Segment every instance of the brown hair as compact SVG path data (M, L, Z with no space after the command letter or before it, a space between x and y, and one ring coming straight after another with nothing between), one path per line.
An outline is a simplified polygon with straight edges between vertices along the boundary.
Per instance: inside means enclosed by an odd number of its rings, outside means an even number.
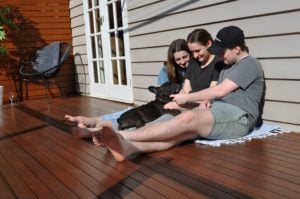
M190 43L195 43L197 42L202 44L205 45L209 42L207 41L213 41L211 34L206 30L204 29L196 29L194 30L190 33L189 34L187 38L187 42Z
M181 67L176 64L174 57L174 53L181 51L185 51L189 53L190 55L190 53L186 40L182 39L176 39L178 40L174 40L170 45L168 51L167 59L166 63L165 63L169 80L169 81L181 84L183 81L184 77L183 77L181 72L180 71L182 70Z

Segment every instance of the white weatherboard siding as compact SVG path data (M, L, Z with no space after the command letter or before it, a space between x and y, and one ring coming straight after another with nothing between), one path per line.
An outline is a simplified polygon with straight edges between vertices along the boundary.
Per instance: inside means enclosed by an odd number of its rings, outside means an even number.
M82 95L88 95L89 93L89 74L88 70L87 51L86 45L85 26L83 12L83 5L82 0L70 0L69 7L70 7L71 25L72 30L73 48L74 60L75 68L75 72L76 88L78 93Z
M152 0L144 1L135 0L129 2L129 20L130 40L135 103L152 100L154 96L147 91L147 87L156 83L156 76L166 57L167 48L171 41L178 38L186 38L188 33L197 28L205 28L214 36L220 28L230 25L235 25L240 27L245 31L246 40L252 55L260 59L264 68L267 88L266 93L266 99L263 117L266 123L278 124L286 128L300 132L300 44L300 23L297 22L300 18L300 1L296 0L286 1L252 0L254 1L241 0L235 1L213 1L209 0L195 1L174 1L170 0L162 1L156 1Z
M168 0L163 1L155 0L129 0L128 5L128 16L130 43L131 64L133 83L134 100L137 105L154 99L154 95L148 91L146 87L157 84L157 74L162 66L162 62L166 59L168 45L176 38L186 38L189 32L196 28L206 28L214 37L218 30L224 26L233 25L239 26L244 30L250 53L261 61L265 73L266 83L266 99L263 116L265 122L282 126L290 130L300 132L300 35L300 0L279 1L261 0L239 0L233 1L227 0L184 0L180 1ZM85 95L89 89L89 76L87 66L86 47L82 4L82 0L71 0L70 4L73 42L75 58L76 72L78 90L81 94Z

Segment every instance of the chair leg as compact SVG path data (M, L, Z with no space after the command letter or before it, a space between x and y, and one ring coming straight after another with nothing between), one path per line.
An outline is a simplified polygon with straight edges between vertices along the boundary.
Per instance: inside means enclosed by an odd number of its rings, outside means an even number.
M48 98L48 104L52 103L51 102L51 97L49 91L49 84L48 79L46 79L42 78L42 79L44 83L45 91Z
M25 80L25 87L26 91L25 95L25 99L28 100L28 80Z
M64 97L63 92L59 83L55 78L51 79L53 80L59 91L62 97L63 95Z

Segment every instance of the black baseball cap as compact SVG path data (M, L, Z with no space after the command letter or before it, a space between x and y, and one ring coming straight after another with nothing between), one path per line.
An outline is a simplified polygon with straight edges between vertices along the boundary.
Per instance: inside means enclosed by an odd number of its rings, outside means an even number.
M214 41L211 47L209 49L208 47L208 52L212 54L216 54L218 55L222 53L226 48L229 48L230 49L241 45L245 43L245 39L243 31L238 27L234 26L230 26L222 28L219 32L218 32Z

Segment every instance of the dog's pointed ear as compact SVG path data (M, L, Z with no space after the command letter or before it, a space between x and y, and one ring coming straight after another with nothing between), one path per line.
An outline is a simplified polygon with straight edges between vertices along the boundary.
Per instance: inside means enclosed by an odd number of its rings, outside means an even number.
M158 92L158 88L160 87L150 86L148 88L149 91L156 94Z

